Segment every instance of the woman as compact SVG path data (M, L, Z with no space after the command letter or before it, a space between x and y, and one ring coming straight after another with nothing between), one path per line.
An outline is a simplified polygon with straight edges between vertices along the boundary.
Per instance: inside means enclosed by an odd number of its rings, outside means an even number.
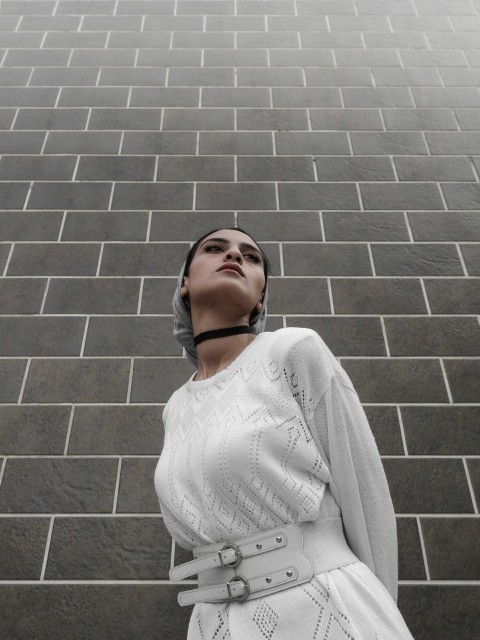
M360 401L347 374L316 332L303 328L287 328L265 333L269 264L265 255L248 233L236 227L211 231L193 245L182 267L173 301L176 336L197 370L170 398L164 409L165 443L155 473L155 486L166 527L179 546L193 550L195 559L172 569L171 579L182 579L197 573L199 588L178 594L180 604L194 604L186 640L345 640L394 640L413 639L396 605L397 591L397 544L395 516L381 460Z

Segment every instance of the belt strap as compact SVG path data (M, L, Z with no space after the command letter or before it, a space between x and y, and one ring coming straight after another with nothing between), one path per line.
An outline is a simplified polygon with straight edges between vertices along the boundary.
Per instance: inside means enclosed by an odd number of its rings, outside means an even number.
M313 575L358 561L346 542L343 531L342 518L338 517L296 524L291 523L231 542L214 543L192 549L196 559L175 567L170 572L170 578L177 581L198 572L198 583L200 588L178 593L178 601L183 606L200 602L242 601L259 597L309 581Z

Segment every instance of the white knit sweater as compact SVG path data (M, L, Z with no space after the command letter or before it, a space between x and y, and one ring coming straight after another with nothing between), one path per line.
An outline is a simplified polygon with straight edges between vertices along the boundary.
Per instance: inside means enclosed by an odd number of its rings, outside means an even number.
M286 328L259 334L226 369L205 380L194 381L193 376L171 396L164 410L165 442L155 473L154 481L165 525L176 542L185 549L223 540L233 540L289 522L297 523L342 515L347 542L361 562L349 567L366 565L381 582L374 606L389 593L392 608L397 598L397 541L395 516L382 463L364 411L348 375L316 332L303 328ZM209 637L200 618L213 604L195 604L199 629L197 636L193 630L193 616L188 638ZM391 637L411 637L406 630L402 636L398 630ZM245 622L247 602L239 610ZM229 604L230 617L238 610ZM289 637L276 633L272 638ZM288 590L277 595L284 598Z

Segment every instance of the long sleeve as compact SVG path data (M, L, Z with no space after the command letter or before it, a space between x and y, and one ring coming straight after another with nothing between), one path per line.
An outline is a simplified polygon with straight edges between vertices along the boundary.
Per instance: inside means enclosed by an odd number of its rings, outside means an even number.
M346 537L350 547L360 560L366 564L385 586L396 603L398 584L397 532L395 516L386 477L378 450L366 416L357 394L343 370L342 375L333 377L329 387L318 402L308 421L311 433L321 453L329 466L332 478L331 490L341 510Z

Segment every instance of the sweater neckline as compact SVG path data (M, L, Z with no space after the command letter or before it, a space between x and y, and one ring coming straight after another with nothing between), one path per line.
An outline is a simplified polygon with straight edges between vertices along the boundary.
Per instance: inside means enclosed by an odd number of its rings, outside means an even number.
M267 332L262 332L256 336L254 340L246 346L234 360L225 368L213 375L205 379L196 381L193 379L197 372L196 370L187 381L186 385L188 389L197 390L202 389L216 383L229 375L241 362L252 349L254 345L258 345L261 341L263 337Z

